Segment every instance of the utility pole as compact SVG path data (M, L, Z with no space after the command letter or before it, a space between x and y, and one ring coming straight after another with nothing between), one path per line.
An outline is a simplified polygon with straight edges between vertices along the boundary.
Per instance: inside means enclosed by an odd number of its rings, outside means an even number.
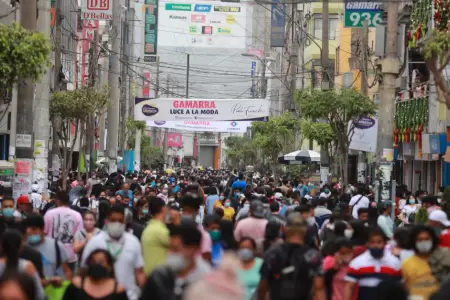
M15 121L17 121L16 133L16 158L21 159L33 159L33 121L33 104L35 96L35 82L30 79L24 79L20 78L18 86L17 117ZM31 0L27 1L23 1L20 4L21 25L28 31L36 31L37 27L37 0Z
M376 159L380 182L381 190L381 200L392 199L389 196L391 192L390 184L392 183L392 179L391 175L393 168L392 162L388 162L383 155L383 149L393 149L393 135L395 108L396 87L395 82L399 72L399 61L397 55L398 10L398 1L390 1L388 4L386 49L386 57L380 62L381 66L382 78L380 97L378 128L377 145Z
M156 58L156 81L155 94L155 98L159 98L159 89L160 91L159 85L160 79L159 81L160 71L160 59L158 55ZM157 145L157 141L156 137L158 136L158 132L157 127L152 127L152 135L151 133L153 145L155 148Z
M322 76L322 80L321 89L326 90L330 89L330 80L328 72L329 70L329 19L329 0L323 0L322 17L322 45L321 54ZM321 171L321 181L328 182L329 166L329 156L326 147L321 147L320 155L321 165L320 167ZM322 176L322 174L327 174L327 176Z
M61 0L56 0L55 5L55 40L54 44L55 48L55 54L54 77L53 92L57 92L60 90L60 86L61 58L61 26L62 22L61 7ZM59 169L57 168L60 164L59 156L60 152L60 142L59 137L55 128L60 128L61 123L61 119L57 117L53 121L52 149L51 164L53 176L59 176Z
M368 20L363 21L363 28L362 45L361 50L362 48L362 60L360 69L361 73L361 94L365 96L367 96L368 92L368 87L367 80L368 76L367 71L368 67L368 37L369 35Z
M18 98L18 86L19 85L15 84L12 89L11 111L11 120L13 120L11 123L10 132L9 158L10 161L15 159L16 143L17 124L14 120L17 120ZM16 9L15 14L15 22L20 23L20 10ZM16 3L16 5L21 5L17 3Z
M120 1L113 1L113 14L112 27L110 31L110 37L112 46L112 50L110 54L110 65L108 77L108 81L110 89L110 98L111 102L108 108L107 114L108 122L108 156L109 172L110 174L117 171L118 136L119 124L120 96L119 76L120 72L120 60L119 62L121 47L121 8Z
M290 55L290 99L288 111L295 111L296 93L297 74L298 58L298 43L296 37L296 28L295 30L296 22L296 17L295 12L296 8L296 4L292 4L291 7L292 7L291 12L292 13L291 20L292 25L291 28L291 32Z
M34 154L36 167L39 171L33 173L33 181L37 181L40 188L40 192L46 193L48 186L48 153L50 133L49 112L50 84L50 74L51 70L49 69L42 77L40 81L36 85L36 97L34 105L34 115L33 122L35 145L39 145ZM51 5L49 1L38 1L39 16L37 22L38 30L43 33L46 37L50 39L51 30L49 23L51 20L51 15L50 11Z
M128 37L128 29L129 25L128 20L128 11L125 14L125 19L122 24L121 47L121 61L127 63L121 65L121 75L120 98L120 113L119 115L121 119L120 137L119 144L119 153L123 158L127 147L127 139L126 135L127 127L126 125L129 117L129 106L127 96L127 78L130 60L129 59L129 47L127 43ZM128 8L129 6L129 0L128 2Z

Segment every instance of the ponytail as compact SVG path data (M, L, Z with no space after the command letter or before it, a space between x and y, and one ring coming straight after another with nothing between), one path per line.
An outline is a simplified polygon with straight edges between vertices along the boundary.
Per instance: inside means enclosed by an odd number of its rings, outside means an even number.
M19 230L13 229L8 229L3 235L1 239L1 245L3 252L6 257L6 268L5 272L18 272L19 256L19 251L22 244L22 235Z

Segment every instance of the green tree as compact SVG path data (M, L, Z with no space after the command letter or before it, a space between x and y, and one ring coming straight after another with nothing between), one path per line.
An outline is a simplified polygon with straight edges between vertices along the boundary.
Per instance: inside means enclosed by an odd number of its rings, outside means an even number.
M263 156L267 159L275 179L277 181L277 170L278 158L281 153L291 145L296 143L296 135L300 130L300 122L298 118L289 113L279 116L270 118L268 122L253 122L252 126L253 138L253 145L258 148Z
M255 161L257 156L257 152L255 148L254 148L252 144L252 140L246 135L242 136L231 136L226 138L224 142L227 148L225 152L230 163L233 168L241 167L243 165L253 165Z
M367 97L362 95L354 89L343 89L339 90L329 90L325 91L319 90L314 90L311 92L306 92L302 91L298 93L297 100L304 118L324 121L329 124L330 132L327 127L315 127L315 129L320 129L324 132L318 132L330 137L334 136L336 144L337 153L342 161L340 165L340 174L346 184L348 181L348 169L347 171L349 146L353 136L356 123L365 117L375 114L376 110L375 104Z
M147 165L153 167L158 167L164 164L164 157L163 153L159 147L154 147L153 145L152 138L144 134L141 134L141 166ZM129 119L126 124L127 132L127 143L130 149L135 148L136 134L139 129L142 132L144 132L146 128L146 124L145 121L138 121Z
M107 90L98 91L93 88L84 88L79 90L69 91L62 91L54 93L51 97L50 102L50 118L53 120L58 117L62 122L58 122L59 126L53 128L62 143L62 149L59 149L59 157L61 161L62 178L66 178L72 164L72 155L75 144L80 134L80 128L84 128L88 117L96 112L100 111L108 105L109 94ZM73 125L75 129L75 134L71 139L71 126ZM67 190L66 182L64 179L62 189Z
M11 25L0 24L0 89L9 89L20 80L24 78L30 78L34 80L38 80L42 74L46 71L49 65L49 60L51 48L49 42L41 32L32 32L28 31L15 22Z

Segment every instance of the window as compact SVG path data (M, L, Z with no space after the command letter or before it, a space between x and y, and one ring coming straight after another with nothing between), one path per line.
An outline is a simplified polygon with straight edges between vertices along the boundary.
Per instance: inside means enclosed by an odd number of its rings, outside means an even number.
M322 18L321 14L317 14L315 15L314 16L314 25L313 23L314 36L317 40L322 38ZM328 22L329 28L329 39L331 40L335 40L336 38L336 29L338 25L338 19L337 15L329 15L329 24Z

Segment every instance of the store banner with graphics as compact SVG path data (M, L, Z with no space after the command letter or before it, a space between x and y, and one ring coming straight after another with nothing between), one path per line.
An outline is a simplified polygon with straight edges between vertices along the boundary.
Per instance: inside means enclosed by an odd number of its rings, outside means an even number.
M378 116L369 116L360 119L359 121L355 123L353 134L349 147L350 149L368 152L376 152L377 143L378 123ZM349 131L351 127L351 121L348 126Z
M183 147L183 142L182 135L177 133L169 133L168 136L168 147L180 148Z
M99 27L99 20L83 20L82 34L81 45L81 53L82 51L81 58L81 80L82 86L86 86L88 82L89 76L89 61L90 53L89 55L90 42L93 40L95 32Z
M269 116L269 101L266 99L186 99L162 98L154 99L142 98L135 98L135 103L134 114L135 120L146 121L148 120L159 121L202 120L213 121L242 120L251 120L264 118Z
M144 61L152 61L152 57L154 58L157 53L157 49L158 37L157 33L158 29L158 0L145 0L145 4L142 5L142 10L144 22L144 28L142 29L143 37L143 42L140 42L143 46Z
M252 121L200 121L194 120L192 121L146 121L147 126L189 131L210 132L228 132L243 133L247 131L248 127L251 127Z
M161 33L158 38L158 45L162 46L185 47L214 48L245 48L245 44L246 36L251 36L251 32L246 29L246 16L247 8L245 3L231 3L207 1L184 1L160 3L159 14L158 27Z

